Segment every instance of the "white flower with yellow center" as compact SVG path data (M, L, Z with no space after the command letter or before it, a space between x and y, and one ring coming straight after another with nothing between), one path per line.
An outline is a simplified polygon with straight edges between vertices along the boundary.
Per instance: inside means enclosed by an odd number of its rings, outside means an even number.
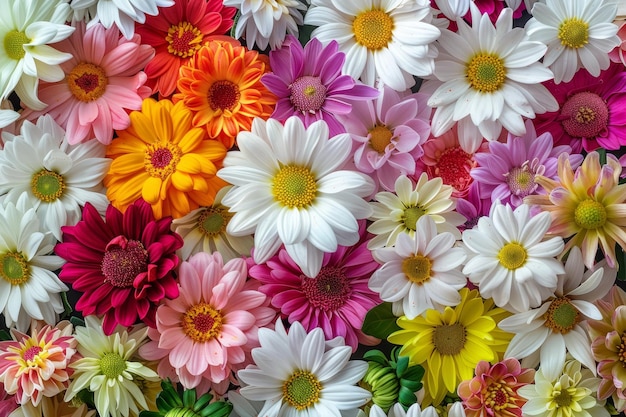
M338 42L340 50L346 54L344 72L356 79L361 79L365 84L373 86L379 77L381 82L399 91L403 91L415 84L414 76L424 77L432 74L434 67L433 58L438 54L433 44L442 32L432 24L433 18L429 0L351 0L311 0L311 6L304 19L305 24L317 26L311 34L325 44L333 40Z
M617 34L618 26L613 23L617 13L617 6L615 0L547 0L534 4L532 11L533 17L527 22L526 27L529 39L540 42L547 45L547 51L543 60L543 64L549 67L554 73L554 78L556 83L571 81L578 69L584 68L593 76L598 76L601 70L607 69L611 63L607 53L620 44L620 40Z
M463 19L457 19L458 32L444 30L438 42L440 53L435 62L434 78L425 82L421 91L433 92L427 104L436 109L431 122L433 136L440 136L458 122L460 144L467 153L474 153L484 138L495 141L499 136L503 127L515 136L523 136L526 131L523 117L534 118L535 114L558 110L558 102L541 83L553 78L553 73L539 62L547 49L543 43L526 40L524 29L512 27L513 20L511 8L503 8L494 27L487 14L481 15L477 7L471 2L472 24L471 28Z
M323 121L314 122L306 130L303 123L297 116L291 116L283 125L275 119L263 120L257 117L253 122L251 132L241 132L237 137L238 151L229 151L224 161L224 168L218 171L218 176L234 185L223 198L222 203L230 208L234 214L225 231L235 236L243 236L254 233L254 259L256 263L263 263L276 253L283 243L291 257L307 276L314 277L320 272L324 253L336 251L337 245L352 246L359 240L357 219L364 219L371 215L372 209L363 198L372 194L375 183L363 173L341 169L351 155L351 137L347 134L337 135L329 140L328 125Z

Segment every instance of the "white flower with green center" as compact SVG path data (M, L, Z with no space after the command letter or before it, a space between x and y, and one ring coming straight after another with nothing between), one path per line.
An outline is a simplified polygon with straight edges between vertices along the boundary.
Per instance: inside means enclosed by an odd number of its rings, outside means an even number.
M133 360L138 349L146 340L148 328L144 326L134 326L130 333L124 328L120 327L110 336L105 335L102 326L102 321L94 316L86 316L85 321L85 327L80 326L75 329L75 338L78 342L78 352L82 357L70 365L74 370L71 382L65 394L64 401L70 401L82 390L86 388L94 394L94 402L99 415L103 417L110 417L128 416L130 411L136 416L140 411L148 408L144 394L139 385L146 381L160 381L157 373L140 362Z
M234 214L227 225L226 232L235 236L244 236L254 233L254 259L256 263L263 263L276 253L283 243L291 257L307 276L316 277L321 269L324 253L335 252L338 245L353 246L359 239L357 219L364 219L371 215L372 209L364 199L374 192L374 183L366 174L342 169L351 155L351 137L347 134L337 135L329 140L328 125L323 121L315 122L305 129L302 121L293 115L283 125L275 119L263 120L257 117L253 122L251 132L241 132L237 137L238 151L229 151L224 161L224 166L216 175L234 185L221 200Z
M61 80L66 76L59 65L73 57L70 53L61 52L55 49L50 45L68 38L75 28L66 24L70 16L70 8L66 1L58 0L0 0L0 62L0 100L6 99L14 90L22 101L29 107L36 110L44 109L46 105L37 98L38 84L40 79L49 82L56 82Z
M26 193L36 210L43 229L48 230L61 241L61 226L74 225L81 219L81 208L87 201L103 213L108 203L101 180L106 174L111 160L105 157L105 146L95 140L70 146L64 131L48 114L39 118L36 124L26 121L21 126L20 136L4 133L4 149L0 151L0 194L3 200L15 201L22 193Z
M433 136L439 136L449 130L458 122L459 140L462 147L468 153L475 152L484 138L497 141L503 127L515 136L523 136L526 131L523 118L534 118L537 113L559 110L557 101L541 83L553 78L553 73L539 62L547 48L543 43L526 40L524 28L513 28L512 9L503 8L494 27L487 14L482 15L472 1L470 5L472 20L471 28L463 19L457 19L458 32L444 30L437 43L440 52L435 62L434 78L425 82L420 91L432 94L427 104L436 109L431 122Z
M329 342L325 342L323 330L315 327L308 335L299 322L292 323L287 334L281 320L277 320L275 330L261 328L258 335L261 347L252 350L253 364L238 372L237 376L246 385L239 390L241 395L249 400L266 402L258 415L266 417L289 416L296 417L318 417L339 416L341 411L350 411L354 412L371 398L370 392L355 385L366 373L368 366L364 360L350 360L352 348L344 345L342 338L336 338Z
M610 60L608 54L612 49L620 44L620 40L617 34L618 26L613 23L617 13L617 6L614 0L547 0L534 4L532 11L533 17L526 23L526 29L530 40L540 42L547 45L547 51L542 63L554 72L554 79L556 83L571 81L577 71L582 67L595 77L610 66Z
M58 314L65 310L61 298L61 292L68 291L68 287L62 283L54 272L63 266L64 260L52 254L56 241L50 233L44 233L40 227L40 223L35 211L24 193L15 201L4 201L0 206L0 312L4 315L7 328L14 326L20 331L25 332L29 327L32 319L42 320L51 325L57 324Z

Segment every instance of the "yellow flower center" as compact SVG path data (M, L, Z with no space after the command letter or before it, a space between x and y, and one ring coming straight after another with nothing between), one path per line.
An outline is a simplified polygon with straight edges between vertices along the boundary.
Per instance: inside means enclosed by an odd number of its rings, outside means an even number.
M8 57L14 60L19 61L25 57L25 51L23 45L31 42L31 39L23 32L15 30L10 30L5 36L4 41L4 45L5 51Z
M466 337L466 331L464 326L460 323L456 323L452 324L447 324L436 326L434 329L432 342L436 350L442 355L455 355L459 354L465 345Z
M201 415L197 413L192 409L182 406L184 407L175 407L170 409L165 413L164 417L201 417Z
M527 253L523 246L515 242L511 242L504 245L500 250L498 254L498 258L501 265L506 268L510 270L514 270L524 265L527 257Z
M165 38L168 43L167 49L170 54L175 55L181 58L187 58L194 55L196 51L200 49L202 45L203 35L199 29L188 22L181 22L176 25L172 25L168 30L168 33Z
M498 382L493 381L495 382L491 382L487 388L487 392L485 402L489 408L496 411L505 410L508 408L516 406L512 400L511 402L511 397L515 397L515 393L509 385Z
M183 314L182 321L183 332L191 339L196 342L206 342L215 337L219 336L223 322L223 317L220 311L206 303L202 302L192 306Z
M618 354L618 358L620 362L621 362L623 367L626 367L626 333L623 333L621 337L621 343L617 346L616 346Z
M103 375L110 379L115 379L119 377L125 371L127 367L126 362L118 353L113 352L109 352L104 354L100 360L100 370Z
M576 49L582 47L588 43L589 31L589 24L578 17L572 17L564 20L560 25L558 31L558 38L563 46Z
M215 111L233 110L241 97L239 86L231 81L225 80L220 80L214 82L209 88L207 96L209 106Z
M99 98L105 93L108 82L108 78L103 68L99 66L89 63L78 63L70 72L67 76L67 81L70 91L77 100L84 102L88 102L93 101Z
M569 299L565 297L558 297L553 300L544 316L545 321L544 325L549 328L555 333L565 334L572 330L581 320L580 313L576 307L572 305Z
M20 285L28 281L30 275L29 266L25 258L21 253L10 252L0 255L0 276L11 285Z
M146 171L150 176L160 178L164 180L176 171L176 167L183 153L177 145L167 142L148 145L146 148L144 158L144 167Z
M229 221L232 218L233 214L229 213L227 209L221 206L219 207L210 207L203 210L198 219L197 223L198 227L203 234L207 236L214 237L224 232Z
M572 387L568 388L569 389L558 391L553 393L554 397L553 397L558 409L559 407L569 407L572 402L573 395L576 389Z
M383 125L378 125L369 131L370 137L370 144L374 150L381 154L385 152L386 147L390 144L393 137L393 132L387 127Z
M403 221L407 229L415 231L416 229L416 224L419 218L427 212L424 209L418 206L410 207L405 208L404 213L402 217L402 221Z
M34 174L31 180L31 190L36 197L43 202L48 203L55 201L62 196L65 190L66 186L64 182L64 178L58 173L42 169L42 170Z
M300 411L305 409L313 405L319 401L322 385L316 377L311 372L304 370L298 370L292 374L288 380L284 382L282 389L283 395L283 399L286 403Z
M14 358L19 366L21 371L25 371L26 369L41 368L46 367L46 359L50 356L50 352L45 348L46 343L42 340L38 344L37 340L31 337L24 342L20 343L20 347L9 347L8 350L18 355Z
M371 50L377 50L386 47L391 40L394 27L394 20L385 11L378 9L373 9L359 14L354 20L352 26L353 31L356 42Z
M414 255L403 260L402 265L402 270L410 281L420 285L429 280L431 276L431 268L432 264L430 259L421 255Z
M505 82L506 76L506 69L503 61L498 55L489 53L479 53L473 57L467 65L466 70L466 75L469 83L472 88L482 93L491 93L499 90Z
M579 203L574 212L574 222L580 227L584 229L597 229L602 227L605 225L607 218L607 214L604 205L599 202L589 199L587 199Z
M315 199L317 195L317 185L315 177L309 168L290 165L288 165L281 168L274 177L272 185L272 191L276 200L284 206L292 208L301 208L309 206Z

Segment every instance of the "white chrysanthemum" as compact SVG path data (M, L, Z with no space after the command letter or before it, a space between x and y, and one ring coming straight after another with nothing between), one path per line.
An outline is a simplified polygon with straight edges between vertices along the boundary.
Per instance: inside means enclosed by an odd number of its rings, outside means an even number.
M99 22L107 29L111 28L115 24L126 39L130 39L134 36L135 22L144 23L147 15L156 16L159 12L158 7L169 7L175 4L175 0L72 0L70 5L73 12L73 18L78 21L82 20L88 22L87 29Z
M136 381L138 378L149 381L160 381L157 373L140 362L133 361L133 357L138 349L147 339L148 328L144 326L134 326L130 333L120 327L112 334L108 336L104 334L102 327L102 321L94 316L86 316L85 321L85 327L80 326L75 329L75 338L78 342L78 351L82 357L69 366L74 369L73 378L65 394L65 401L71 401L81 390L86 389L94 393L94 402L100 417L113 417L128 416L130 411L137 416L141 410L149 409L145 397Z
M516 314L501 321L498 326L505 331L515 334L506 351L505 357L527 358L523 366L534 367L540 362L545 374L550 378L556 377L565 362L567 352L595 373L596 364L591 349L591 341L583 322L588 319L601 320L603 315L593 302L605 296L614 284L617 271L607 267L605 260L598 263L595 270L586 272L579 247L575 246L569 253L565 266L565 273L558 276L557 288L553 297L551 297L538 308Z
M67 0L0 0L0 37L3 41L0 48L0 100L6 99L14 90L27 107L37 110L43 109L47 105L38 100L38 85L40 79L49 82L56 82L62 80L65 75L59 64L63 63L72 57L71 53L60 52L49 45L62 41L71 35L75 28L65 24L70 15L70 10Z
M355 411L370 399L372 393L355 385L364 376L368 366L366 362L358 360L350 360L352 349L342 343L343 338L337 338L325 343L323 330L315 327L308 335L299 321L292 323L288 333L278 319L274 331L263 327L258 334L261 347L252 350L254 365L250 365L236 374L245 385L240 390L241 395L250 400L266 402L259 414L266 417L286 416L299 417L318 417L339 416L340 410Z
M254 233L254 259L256 263L263 263L276 253L283 243L291 257L307 276L314 277L320 272L324 253L335 252L337 245L348 246L354 245L359 239L357 219L363 219L371 216L372 210L363 197L370 196L374 189L373 181L362 173L341 169L351 155L351 137L347 134L337 135L329 140L328 125L323 121L314 122L306 130L303 123L297 116L288 118L284 125L274 119L264 120L257 118L253 121L251 132L241 132L237 137L238 151L229 151L224 161L224 166L217 175L233 185L222 201L234 214L227 227L227 232L235 236L242 236Z
M406 315L408 319L412 319L426 311L444 306L456 306L461 300L458 290L466 286L467 280L458 267L462 264L466 257L465 249L454 247L456 240L452 233L445 232L438 234L435 223L429 216L422 216L417 221L415 235L411 237L405 233L398 235L395 247L380 248L373 251L373 256L378 262L384 264L371 276L368 286L380 295L381 300L393 303L394 315L399 316Z
M0 151L0 193L2 200L14 201L25 191L36 210L43 228L52 232L57 240L61 240L61 226L74 225L81 219L81 208L87 201L103 213L108 203L101 180L106 174L111 160L105 157L105 146L95 140L70 146L64 131L48 114L39 118L36 124L26 121L22 125L19 136L3 133L4 149Z
M64 260L52 254L56 242L51 234L42 232L35 210L29 202L28 197L24 194L14 201L6 201L0 205L0 312L4 314L7 327L15 326L20 331L24 332L29 328L31 319L43 320L50 325L56 324L58 314L64 311L61 295L62 292L68 291L68 287L62 283L53 271L57 270L63 265Z
M476 227L463 231L463 241L471 253L462 273L469 276L470 281L479 287L479 291L484 298L493 298L495 304L513 312L524 312L533 307L537 307L547 298L552 295L557 286L557 275L564 272L563 265L555 257L563 251L564 243L561 236L543 240L551 224L551 218L548 212L542 212L532 217L529 205L523 204L513 210L510 206L495 202L488 217L480 218Z
M374 404L371 408L369 413L369 417L438 417L439 415L437 411L433 406L429 406L422 410L418 403L412 404L406 411L400 403L395 403L394 406L389 409L388 414L383 411L378 405Z
M620 44L620 40L617 34L618 26L613 23L617 13L617 7L614 0L577 0L573 1L553 0L545 0L545 3L536 3L532 8L533 17L526 23L526 29L530 40L541 42L547 45L547 51L542 63L547 66L553 71L555 83L571 81L578 69L585 68L592 76L598 76L602 70L607 69L611 63L607 53Z
M236 39L243 37L249 50L256 46L264 51L269 46L273 50L281 46L287 34L298 36L299 26L303 25L303 13L308 8L300 0L223 0L224 6L237 7L240 11L240 15L236 21L235 34Z
M433 19L429 0L351 0L311 0L311 6L304 19L305 24L317 26L311 34L325 44L333 40L338 42L340 50L347 53L343 71L356 79L361 79L365 84L373 86L379 77L381 82L399 91L404 91L415 84L414 76L422 77L432 75L434 67L434 57L438 54L433 42L440 36L441 31L431 23Z
M444 30L438 42L440 53L435 63L434 78L425 82L421 91L433 92L427 104L436 109L432 119L432 131L434 136L440 136L458 122L460 144L467 153L474 153L484 138L495 141L499 136L503 127L516 136L523 136L526 130L523 117L534 118L536 113L559 110L557 101L541 83L553 78L552 72L539 62L546 50L546 46L539 42L532 42L526 39L524 29L512 27L512 9L503 8L494 27L487 14L482 15L473 2L470 6L472 17L471 27L462 19L457 19L458 33Z

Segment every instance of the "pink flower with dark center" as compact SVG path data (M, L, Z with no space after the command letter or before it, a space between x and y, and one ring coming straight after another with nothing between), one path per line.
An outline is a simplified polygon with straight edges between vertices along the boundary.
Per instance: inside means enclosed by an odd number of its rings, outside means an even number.
M472 228L477 225L479 219L484 216L489 216L491 204L490 199L480 199L480 192L478 188L478 183L474 182L469 188L467 195L463 198L456 199L456 211L468 220L463 225L458 226L461 231Z
M151 327L156 327L155 316L156 308L163 299L171 299L179 296L174 271L180 261L175 252L183 246L183 238L170 230L171 217L155 220L150 205L140 199L126 209L124 214L109 204L104 220L90 203L84 207L82 220L75 225L62 227L63 241L55 246L56 253L66 260L59 275L60 279L82 294L74 307L85 316L93 314L100 316L104 315L103 327L107 336L113 332L116 325L131 326L139 320Z

